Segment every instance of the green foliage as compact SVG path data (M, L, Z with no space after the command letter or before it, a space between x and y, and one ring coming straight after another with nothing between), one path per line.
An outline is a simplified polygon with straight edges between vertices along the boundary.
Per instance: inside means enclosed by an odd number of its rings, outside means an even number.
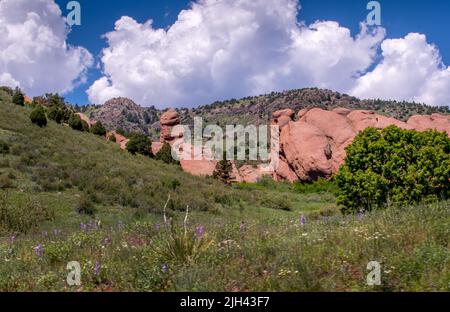
M95 214L97 211L91 199L85 196L83 196L80 200L76 206L76 211L80 214L85 214L91 216L95 215Z
M116 136L115 135L111 133L108 138L108 141L115 143L116 143Z
M34 105L39 105L43 106L47 108L47 114L49 119L53 120L58 123L68 123L72 116L74 112L65 104L65 99L57 94L48 93L44 96L36 97L32 100Z
M10 148L9 144L4 141L0 140L0 154L8 154L10 152Z
M73 113L69 120L69 125L72 129L80 131L84 131L84 128L83 123L79 115Z
M0 92L1 91L7 94L12 97L14 94L14 90L12 88L5 86L1 86L0 88Z
M162 161L168 164L176 164L179 162L173 158L171 153L172 149L169 143L165 142L159 151L156 154L154 159Z
M128 137L128 133L122 128L117 128L116 131L116 133L126 137Z
M145 156L152 156L151 150L151 146L152 142L151 142L150 138L143 134L137 133L132 133L129 139L131 140L127 143L126 147L127 151L134 155L137 154L141 154Z
M383 130L379 131L373 128L369 128L359 134L353 143L347 149L347 157L336 178L339 188L338 202L343 206L343 212L356 212L360 210L369 210L386 207L391 204L410 204L422 201L434 201L449 198L450 194L450 140L446 133L440 133L435 131L419 132L412 130L403 130L395 126L391 126Z
M45 112L42 106L38 106L31 112L30 117L31 122L39 126L40 127L45 127L47 124L47 120Z
M91 131L90 130L90 127L88 123L85 120L81 120L82 127L82 131L87 132Z
M39 225L43 220L50 220L54 218L54 214L52 210L40 202L28 196L21 198L16 198L11 196L6 192L0 192L0 229L9 232L13 232L26 233Z
M20 89L18 88L16 88L13 95L12 100L13 103L20 106L24 106L24 95Z
M293 185L293 189L297 192L306 194L311 193L327 193L325 192L335 193L338 189L336 184L335 181L331 181L323 178L319 178L319 179L311 183L309 183L295 182Z
M105 136L106 134L106 130L102 123L99 121L93 125L91 129L91 133L92 133L99 136Z
M224 157L224 159L220 160L216 165L216 167L213 173L213 178L214 178L228 185L230 184L232 168L232 163Z

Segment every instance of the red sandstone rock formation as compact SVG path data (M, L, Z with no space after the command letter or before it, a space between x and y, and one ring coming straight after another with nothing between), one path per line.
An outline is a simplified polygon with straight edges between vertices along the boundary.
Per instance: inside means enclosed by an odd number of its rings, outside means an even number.
M437 114L429 116L412 116L407 123L366 110L351 110L343 108L336 108L331 111L315 108L301 110L297 115L297 121L293 120L295 113L292 109L281 110L273 113L271 124L279 126L280 144L279 158L275 162L277 167L267 169L262 165L255 167L247 165L237 169L233 162L232 179L236 182L243 182L254 183L261 179L265 174L269 174L277 181L286 180L292 182L300 180L305 181L311 181L319 177L329 178L336 174L345 159L345 149L354 139L357 134L368 127L373 127L380 129L393 125L406 129L415 129L419 131L430 129L445 131L450 135L450 117ZM178 144L182 138L182 133L177 136L172 136L172 129L180 123L180 118L176 110L170 109L161 116L161 133L160 142L153 142L152 149L154 154L160 149L163 143L167 142L175 147L180 156L184 154L180 162L183 170L197 176L211 176L214 172L217 161L203 155L196 158L194 153L200 153L188 144ZM186 159L186 153L190 153L191 159Z
M160 134L160 142L162 143L167 142L171 144L175 138L171 136L173 135L171 133L173 127L180 124L180 118L178 112L174 109L169 109L169 110L162 114L160 118L161 129Z
M85 121L88 125L90 127L95 124L95 121L91 121L90 118L85 115L86 114L80 113L76 113L76 115L78 115L82 121Z
M110 140L111 136L114 136L116 140L115 143L117 143L120 147L122 150L126 149L126 145L129 141L130 140L115 131L112 131L107 133L106 138L108 140Z
M438 114L432 114L431 116L427 116L417 115L411 117L407 122L408 125L415 129L419 131L425 131L431 129L442 131L446 131L450 137L450 116L446 116Z

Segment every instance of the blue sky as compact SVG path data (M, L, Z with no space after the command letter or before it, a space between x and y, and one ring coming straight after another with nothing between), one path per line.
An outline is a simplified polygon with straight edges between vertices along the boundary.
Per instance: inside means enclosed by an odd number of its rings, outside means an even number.
M95 103L100 104L110 97L126 96L145 106L154 105L161 108L169 106L196 106L218 100L300 87L323 87L365 98L378 98L417 101L435 105L449 105L450 99L450 41L446 32L450 27L450 1L381 0L381 27L361 30L360 25L367 17L367 0L299 0L301 9L290 6L295 0L218 1L204 0L193 7L191 1L95 0L80 0L82 26L73 26L66 38L51 5L57 4L65 16L68 0L3 0L4 8L0 7L0 27L5 24L11 32L30 33L28 51L37 45L52 46L54 40L71 45L64 51L48 51L38 56L25 51L29 58L33 58L34 67L21 68L20 60L0 62L0 83L18 84L32 95L43 90L59 91L75 88L64 94L68 101L80 104ZM23 11L23 21L19 23L7 19L8 7L20 6ZM35 30L36 23L42 23L56 38L43 38ZM48 77L42 78L43 70L35 64L44 64ZM29 12L36 12L40 17L39 21L30 18ZM13 38L6 43L12 49L15 43ZM102 58L102 52L105 47L109 58ZM188 10L184 17L179 17L180 10ZM143 23L153 19L152 26ZM158 29L171 30L162 34ZM114 31L116 21L120 27Z

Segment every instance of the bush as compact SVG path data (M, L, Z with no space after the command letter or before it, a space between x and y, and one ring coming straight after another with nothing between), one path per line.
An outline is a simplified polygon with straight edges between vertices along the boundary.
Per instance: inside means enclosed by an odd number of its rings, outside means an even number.
M31 122L39 126L40 127L45 127L47 124L47 119L45 113L45 112L42 106L39 106L33 110L30 115L30 118Z
M52 107L48 109L48 115L49 119L53 120L57 123L59 124L62 122L63 118L63 112L60 108L56 107Z
M116 136L112 133L111 133L108 138L108 141L115 143L116 143L117 139L116 141Z
M8 144L5 142L1 140L0 141L0 154L8 154L10 152L10 148Z
M0 175L0 189L6 189L14 187L12 181L10 177L6 175Z
M16 90L14 92L12 99L13 103L20 106L24 106L24 96L20 89L16 88Z
M0 193L0 229L3 229L9 232L13 232L26 233L38 226L41 222L54 219L54 212L40 202L28 196L23 197L25 198L13 198L6 193Z
M450 194L450 139L446 133L440 133L436 131L418 132L414 130L403 130L395 126L391 126L383 130L379 131L373 128L369 128L359 134L353 143L346 149L347 157L336 178L339 187L338 196L338 203L343 206L342 211L346 213L354 213L360 210L369 210L386 207L391 204L398 204L405 205L425 201L434 201L449 198Z
M5 86L1 86L0 89L0 91L2 91L6 93L7 94L12 97L14 94L14 90L12 88Z
M77 205L76 207L76 211L80 214L85 214L91 216L92 216L97 212L93 203L88 197L85 196L81 198L81 199Z
M228 185L230 184L231 177L232 165L231 161L224 159L220 161L216 164L216 167L213 173L213 177L218 180Z
M155 158L156 160L160 160L168 164L176 164L179 162L173 158L172 155L172 149L169 143L165 142L159 151L156 153Z
M103 125L100 121L99 121L92 126L91 131L94 134L100 136L105 136L106 134L106 130Z
M73 113L69 120L69 125L72 129L80 131L83 131L83 124L81 119L79 115Z
M134 155L137 154L141 154L145 156L152 156L151 149L151 143L152 145L150 138L143 134L138 133L134 133L130 135L130 141L127 143L126 147L127 151Z
M122 128L117 128L116 131L116 133L126 137L128 137L128 133Z
M33 100L33 104L37 105L41 105L47 107L48 111L48 118L58 123L68 123L73 114L72 110L67 107L65 103L65 99L57 94L46 94L45 97L35 97Z
M90 127L88 123L85 120L81 120L82 127L82 131L87 132L91 131L90 130Z

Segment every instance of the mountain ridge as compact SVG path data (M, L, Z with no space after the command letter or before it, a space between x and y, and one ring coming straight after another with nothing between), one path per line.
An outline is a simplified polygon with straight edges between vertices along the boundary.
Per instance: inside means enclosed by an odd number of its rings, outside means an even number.
M289 108L295 111L314 107L329 110L339 107L351 109L361 109L370 110L383 115L405 121L410 117L417 114L422 115L430 115L434 113L450 114L450 107L435 107L419 103L402 101L389 101L377 99L367 100L362 100L352 96L329 90L314 88L304 88L270 93L257 96L244 97L240 99L231 99L223 101L217 101L207 105L202 105L195 108L177 108L182 124L192 124L194 117L201 116L206 124L216 124L222 126L229 124L240 124L244 125L253 124L257 125L269 122L271 114L278 110ZM126 98L116 98L108 101L102 106L93 105L79 108L80 112L86 113L91 119L100 121L111 130L122 129L128 132L140 132L156 138L160 135L159 116L168 109L159 110L154 107L143 107Z

